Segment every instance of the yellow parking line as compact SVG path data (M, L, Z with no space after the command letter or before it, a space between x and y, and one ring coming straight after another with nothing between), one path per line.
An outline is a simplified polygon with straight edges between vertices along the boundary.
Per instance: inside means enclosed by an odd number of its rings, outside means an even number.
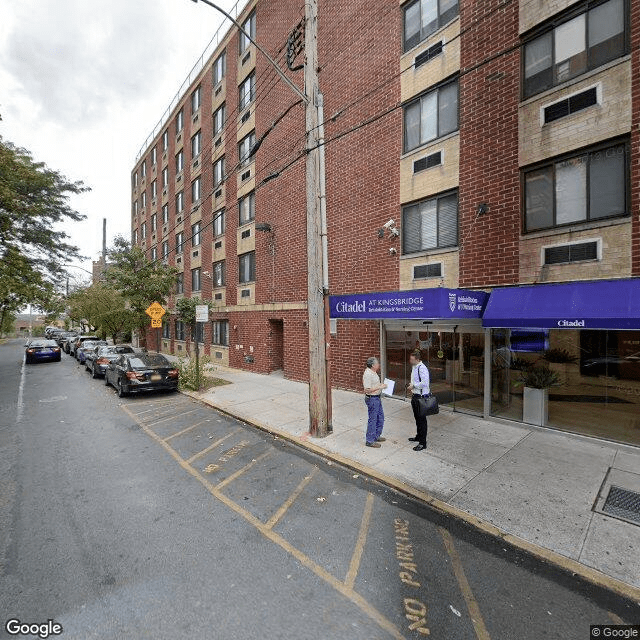
M193 409L193 410L175 414L168 415L159 419L148 423L150 427L151 426L155 426L160 423L166 420L174 419L178 417L185 416L198 411L198 408Z
M348 588L353 589L359 568L370 524L374 499L373 493L368 493L366 500L358 537L354 551L345 580L345 584Z
M169 443L165 442L142 422L137 421L143 430L167 451L172 458L188 473L202 484L212 496L243 518L260 532L267 539L281 548L292 556L303 566L311 571L354 604L396 640L406 640L396 626L366 600L352 589L348 589L343 583L271 529L269 529L257 518L220 491L175 451ZM120 407L135 420L135 416L125 405Z
M180 431L165 438L163 438L164 441L168 441L174 438L184 434L208 421L209 420L205 419L190 426Z
M478 640L490 640L490 637L481 614L478 603L474 596L465 574L463 566L459 555L455 547L450 532L441 527L438 527L446 549L451 559L453 570L466 603L469 614Z
M189 406L191 403L186 402L177 404L174 402L166 402L159 404L154 404L151 408L138 412L133 412L127 408L127 411L135 416L140 416L146 413L167 407L185 406Z
M276 525L299 496L304 489L311 480L317 471L317 467L314 467L310 474L303 479L288 498L272 516L265 525L266 528L271 529Z
M232 474L224 480L219 483L216 487L217 490L219 490L226 486L239 477L247 471L254 465L261 460L268 456L271 452L271 450L268 450L262 454L237 471Z
M189 464L198 459L217 447L223 442L240 431L241 431L241 428L238 428L219 439L203 450L190 457L186 462Z

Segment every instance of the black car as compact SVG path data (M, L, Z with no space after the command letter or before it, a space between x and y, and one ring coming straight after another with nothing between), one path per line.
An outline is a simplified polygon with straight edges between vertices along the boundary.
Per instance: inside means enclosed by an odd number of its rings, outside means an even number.
M43 361L61 361L61 350L55 341L46 339L33 339L26 344L25 357L26 364L30 364Z
M117 390L119 398L133 393L164 390L176 391L178 387L178 371L164 355L155 353L122 354L118 359L110 363L105 372L105 385L112 385Z
M136 352L131 345L121 344L122 345L104 346L98 346L85 354L85 368L92 373L92 377L96 378L104 376L107 368L110 363L116 360L123 354L132 354Z

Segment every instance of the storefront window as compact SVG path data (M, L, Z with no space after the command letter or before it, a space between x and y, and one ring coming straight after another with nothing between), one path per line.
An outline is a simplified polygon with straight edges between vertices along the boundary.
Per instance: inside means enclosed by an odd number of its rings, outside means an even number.
M558 375L558 382L548 390L548 419L546 426L633 444L640 444L640 331L574 330L523 330L493 329L492 334L492 382L491 409L492 415L520 421L523 420L524 387L522 383L523 371L532 366L544 366Z

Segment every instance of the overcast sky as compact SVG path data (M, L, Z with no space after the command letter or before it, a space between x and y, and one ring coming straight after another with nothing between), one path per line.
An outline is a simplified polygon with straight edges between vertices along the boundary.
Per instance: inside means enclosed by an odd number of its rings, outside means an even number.
M93 191L72 199L73 207L87 215L87 220L68 229L71 238L90 259L78 265L88 269L101 250L102 218L107 217L108 242L117 234L130 234L130 173L139 149L221 23L220 17L210 6L186 0L0 0L0 136L30 150L35 158L62 172L70 179L84 181ZM218 0L226 11L234 4L234 0Z

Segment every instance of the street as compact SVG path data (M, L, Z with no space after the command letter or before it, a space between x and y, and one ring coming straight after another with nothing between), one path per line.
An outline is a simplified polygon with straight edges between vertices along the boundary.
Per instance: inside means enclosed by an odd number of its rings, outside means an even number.
M51 619L62 625L64 640L158 638L285 639L342 639L432 638L445 640L588 639L590 624L639 623L640 607L581 583L440 516L386 488L175 393L118 399L113 389L94 379L68 355L58 362L24 366L22 341L0 344L0 598L1 637L13 637L4 629L7 619L39 624Z

